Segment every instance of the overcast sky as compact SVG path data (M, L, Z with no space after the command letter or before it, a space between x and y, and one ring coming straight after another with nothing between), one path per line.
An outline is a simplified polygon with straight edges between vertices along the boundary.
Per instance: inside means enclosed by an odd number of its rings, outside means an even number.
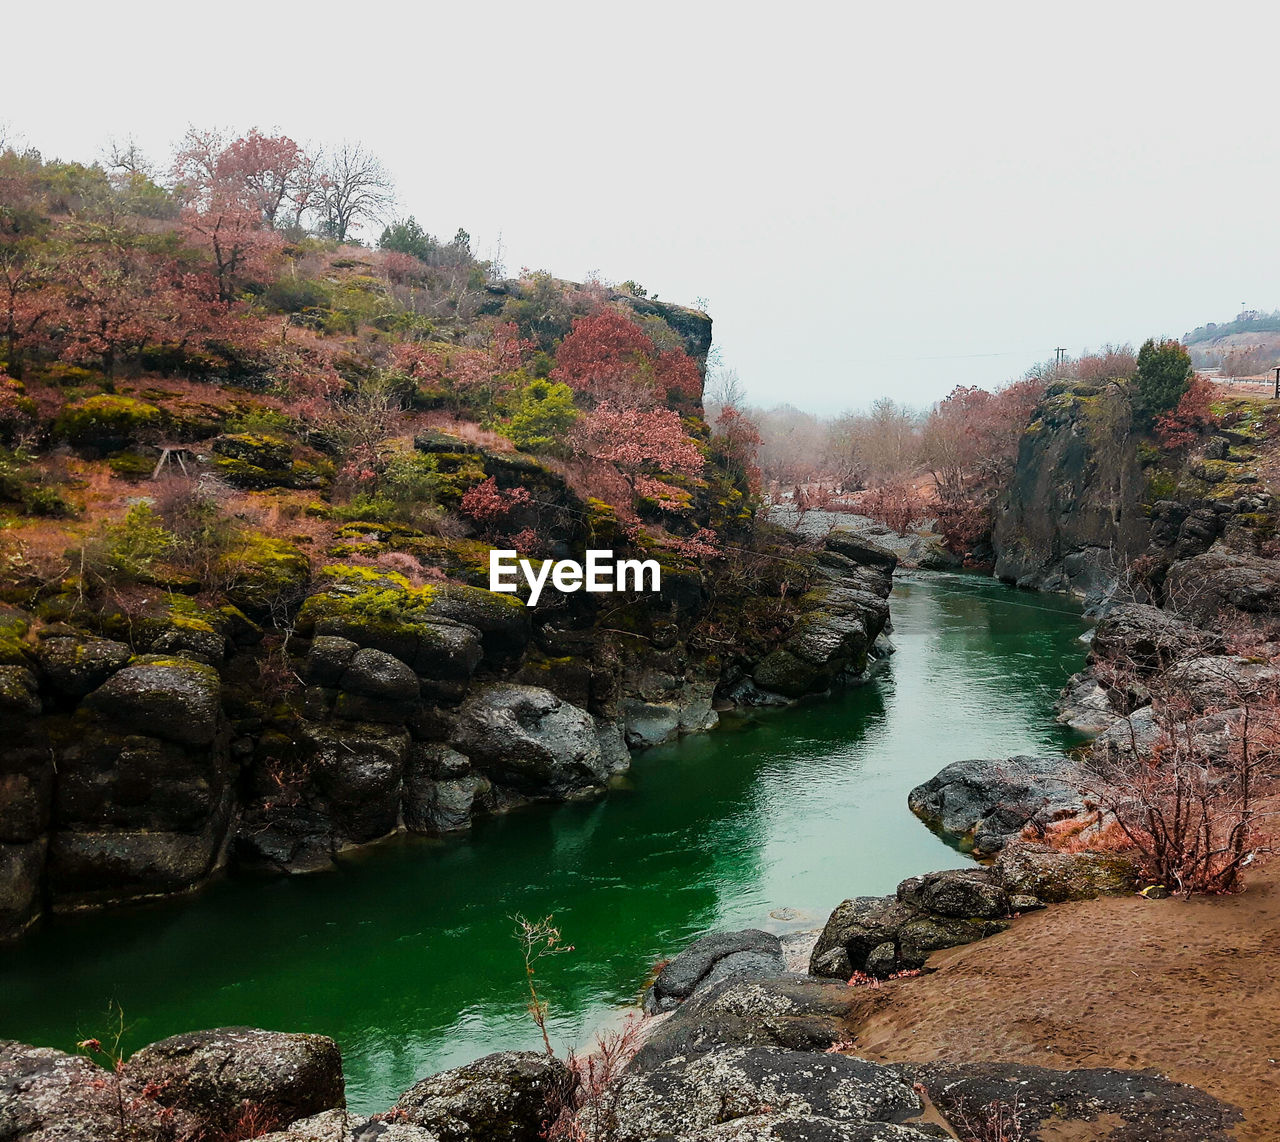
M92 160L110 137L132 136L160 159L189 124L280 130L303 143L358 139L380 155L395 178L402 211L445 238L463 225L486 256L501 233L505 266L640 282L665 300L708 305L723 361L737 369L754 403L790 402L820 412L864 405L883 393L923 405L959 384L996 384L1053 354L1231 319L1243 303L1262 310L1280 306L1280 153L1275 122L1280 93L1280 4L1150 2L833 4L473 2L393 4L123 3L13 4L6 13L6 96L0 121L47 156Z

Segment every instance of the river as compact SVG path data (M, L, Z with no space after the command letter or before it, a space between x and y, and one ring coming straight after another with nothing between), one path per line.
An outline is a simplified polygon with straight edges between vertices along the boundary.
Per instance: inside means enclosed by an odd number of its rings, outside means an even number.
M1059 750L1076 740L1053 722L1052 699L1084 655L1080 609L1064 599L1026 594L971 575L900 577L891 600L896 653L866 685L790 709L759 714L637 756L630 772L601 800L529 809L478 823L470 836L454 839L398 838L345 861L340 871L306 877L227 880L190 899L102 914L59 918L0 954L0 1037L73 1050L74 1041L109 1030L113 1002L123 1008L129 1048L184 1030L238 1024L331 1034L343 1047L351 1108L364 1112L383 1109L419 1077L499 1048L540 1045L524 1006L524 975L510 915L554 915L573 951L543 962L538 978L551 1008L551 1036L558 1047L585 1043L593 1029L635 1000L652 963L715 927L813 928L847 895L888 893L905 876L957 864L963 859L916 821L905 805L909 789L955 759ZM769 914L794 909L788 921Z

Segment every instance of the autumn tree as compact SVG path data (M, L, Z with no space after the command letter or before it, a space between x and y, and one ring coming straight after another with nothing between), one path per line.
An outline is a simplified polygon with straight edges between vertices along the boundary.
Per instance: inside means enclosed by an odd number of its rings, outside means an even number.
M267 277L271 258L281 247L280 236L265 228L259 207L247 205L238 195L218 190L200 206L192 205L182 210L181 221L183 235L190 244L205 251L211 258L219 299L225 302L234 299L245 281L261 281Z
M556 352L556 365L551 375L553 379L566 383L589 401L626 402L630 393L647 391L657 400L697 400L701 395L702 379L696 363L681 349L660 350L642 326L617 308L607 307L594 314L578 318Z
M289 207L297 214L306 209L315 190L311 184L308 158L302 148L288 136L266 136L253 127L248 134L232 141L217 157L215 170L219 180L241 189L267 226L275 228L278 220L284 221Z
M761 472L756 463L757 452L761 443L761 436L753 421L744 413L731 405L725 405L716 417L712 441L715 451L731 474L743 483L753 493L759 493L761 482Z
M621 406L605 401L578 420L569 439L578 454L613 465L623 474L635 494L656 500L665 506L675 506L681 499L679 491L664 481L662 477L675 476L693 478L701 474L705 461L702 449L686 432L680 416L673 410L660 406L647 409Z
M1216 394L1214 385L1203 377L1197 375L1191 381L1174 409L1156 418L1155 427L1156 436L1162 446L1171 449L1186 447L1196 442L1208 427L1214 424L1216 419L1212 409L1212 404Z
M1129 344L1117 345L1109 343L1092 352L1087 352L1071 365L1071 371L1075 379L1093 383L1132 378L1137 367L1137 357Z
M316 159L289 137L264 135L254 127L248 134L228 141L221 130L191 128L187 131L173 158L172 171L179 197L188 206L204 211L234 207L253 213L266 228L299 223L304 212L319 205Z

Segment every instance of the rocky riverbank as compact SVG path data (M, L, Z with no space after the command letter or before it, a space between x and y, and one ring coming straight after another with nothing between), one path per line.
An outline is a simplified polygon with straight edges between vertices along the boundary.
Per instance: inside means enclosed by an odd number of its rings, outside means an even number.
M431 835L467 828L474 816L536 802L599 794L629 762L629 751L714 727L719 711L738 705L782 705L860 677L881 650L894 557L868 543L835 538L812 548L779 541L753 581L731 587L687 564L665 566L660 594L619 597L605 610L594 597L558 595L537 607L460 582L416 587L399 574L363 565L331 564L309 585L307 562L275 551L261 559L261 576L293 577L304 597L286 617L271 615L251 589L233 592L241 605L201 608L189 597L160 589L142 609L86 608L77 597L44 597L0 613L0 868L0 936L11 936L47 913L191 891L228 867L279 873L328 868L341 853L404 829ZM291 630L283 654L264 651L264 633L283 622ZM791 584L779 600L775 577Z

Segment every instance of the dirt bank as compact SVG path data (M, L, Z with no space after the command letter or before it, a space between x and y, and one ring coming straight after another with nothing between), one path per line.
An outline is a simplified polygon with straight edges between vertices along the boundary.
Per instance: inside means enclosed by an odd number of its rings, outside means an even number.
M1243 1109L1240 1139L1280 1140L1280 925L1280 863L1273 857L1270 866L1251 875L1247 891L1237 897L1152 901L1136 898L1112 898L1056 907L1020 918L1009 931L982 942L933 955L927 976L885 985L894 1000L872 1016L857 1035L856 1054L886 1060L1022 1061L1063 1068L1104 1066L1154 1068L1174 1079L1191 1083Z

